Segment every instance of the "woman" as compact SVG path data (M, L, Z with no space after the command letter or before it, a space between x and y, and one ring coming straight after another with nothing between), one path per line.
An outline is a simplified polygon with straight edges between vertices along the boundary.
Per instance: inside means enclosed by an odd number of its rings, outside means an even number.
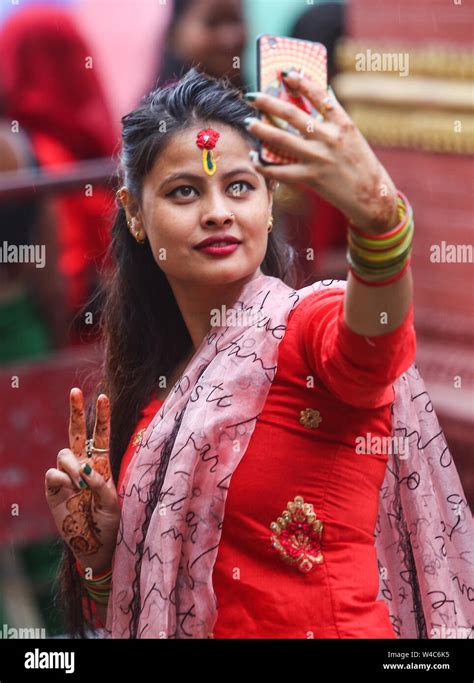
M52 215L50 202L34 198L24 198L20 200L5 200L0 203L0 223L2 227L2 247L22 248L36 244L43 245L48 262L48 269L29 261L25 263L4 262L0 271L0 364L7 364L20 359L36 358L50 353L53 348L61 348L66 344L64 305L62 296L63 286L57 267L57 248L55 231L51 229ZM20 131L12 134L11 123L2 117L3 101L0 97L0 173L12 173L29 166L34 166L35 162L27 137Z
M402 616L411 629L412 599L389 613L386 600L376 598L379 585L377 560L388 558L384 568L400 570L407 557L388 557L397 543L385 532L375 555L374 536L380 490L387 462L386 450L357 449L361 437L391 437L394 382L413 363L415 349L410 258L412 211L341 106L305 79L288 75L285 83L310 98L326 118L318 125L298 109L261 94L249 96L258 108L285 118L305 133L300 139L250 118L253 111L231 86L191 71L177 84L153 92L123 120L121 205L112 231L116 271L107 287L103 394L98 396L94 432L88 440L82 391L71 390L70 448L59 452L57 466L46 473L46 497L67 550L63 574L64 594L77 609L84 587L110 637L190 637L397 637ZM345 212L351 222L351 270L347 283L321 282L295 292L291 285L291 256L271 230L272 194L275 180L307 183ZM386 256L387 241L377 246L377 265L354 245L362 236L361 225L376 239L388 231L403 236L402 260ZM265 169L248 162L258 137L297 157L299 163ZM396 487L391 483L383 495L391 502ZM408 411L394 413L410 425Z
M163 55L160 50L158 81L160 85L164 85L181 77L190 67L195 66L206 73L216 78L227 76L237 88L242 86L240 67L246 40L246 31L241 0L229 0L225 3L215 0L174 0Z

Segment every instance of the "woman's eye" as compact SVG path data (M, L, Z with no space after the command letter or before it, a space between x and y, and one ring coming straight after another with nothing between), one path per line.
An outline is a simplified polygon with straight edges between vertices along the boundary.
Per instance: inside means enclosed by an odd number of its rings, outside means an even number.
M192 198L199 195L193 186L184 185L176 188L167 194L167 196L180 199L185 199ZM245 194L250 190L255 189L251 184L245 181L235 181L228 186L228 191L235 197L239 197Z
M248 190L254 190L253 186L249 183L245 181L236 181L230 184L229 187L232 195L237 197L242 195ZM243 188L242 190L242 186L246 186Z
M170 196L180 198L187 198L191 197L193 192L195 192L194 188L191 186L178 186L180 187L176 188L171 192L167 195Z

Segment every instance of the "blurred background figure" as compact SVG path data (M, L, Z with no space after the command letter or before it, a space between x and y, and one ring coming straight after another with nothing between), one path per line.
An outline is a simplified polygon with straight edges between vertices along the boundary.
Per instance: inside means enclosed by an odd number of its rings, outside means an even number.
M6 191L0 199L0 245L44 248L45 268L30 262L0 264L0 365L5 366L1 374L0 487L0 623L20 628L46 627L48 633L61 633L62 628L52 603L52 588L60 553L55 535L44 520L40 469L64 445L65 399L88 355L84 348L64 349L95 337L101 302L86 306L92 324L86 325L81 312L94 293L99 279L106 270L105 255L109 242L110 214L114 207L112 189L87 179L66 190L36 191L33 177L28 193L9 197ZM0 28L0 181L18 183L27 171L58 177L67 164L112 157L118 138L119 121L112 120L90 49L67 11L59 7L15 7ZM11 511L19 504L18 517ZM12 449L12 442L22 444Z
M117 127L113 121L95 69L91 52L68 13L60 8L31 6L12 13L0 30L0 46L1 80L5 102L5 114L9 121L17 121L23 136L27 136L30 147L30 162L45 172L67 163L112 156L117 140ZM58 265L65 284L65 307L68 321L75 321L71 341L78 341L82 321L75 317L95 290L109 240L109 228L111 205L110 191L98 186L86 185L53 197L48 229L56 232L59 252Z
M58 269L57 244L51 205L48 201L34 198L24 198L0 203L0 245L44 245L48 267L37 268L35 263L3 263L0 269L0 365L21 359L34 358L66 345L66 325L62 281ZM36 165L36 161L27 136L21 132L12 135L11 123L2 117L2 102L0 102L0 173L19 171L23 168Z
M216 77L228 76L236 87L242 87L241 62L246 39L246 31L241 0L178 0L174 0L172 13L163 52L160 45L160 66L156 82L162 84L177 79L192 66L197 66L210 75Z

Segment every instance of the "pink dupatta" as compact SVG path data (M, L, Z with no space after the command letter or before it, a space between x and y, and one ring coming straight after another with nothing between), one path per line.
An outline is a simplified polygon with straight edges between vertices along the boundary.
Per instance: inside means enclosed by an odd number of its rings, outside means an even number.
M303 298L325 287L345 288L345 281L320 281L296 291L277 278L262 275L247 283L229 313L236 314L237 323L211 328L175 386L151 422L130 463L119 495L123 497L121 522L114 556L112 587L104 636L115 638L210 638L218 614L212 579L224 516L226 497L232 474L245 453L276 372L279 343L284 335L289 314ZM397 636L403 638L468 637L474 622L472 603L474 533L471 515L454 464L421 377L414 363L394 384L393 434L409 438L409 454L390 456L381 494L375 541L381 577L379 597L386 601ZM157 502L145 521L146 507L151 495Z

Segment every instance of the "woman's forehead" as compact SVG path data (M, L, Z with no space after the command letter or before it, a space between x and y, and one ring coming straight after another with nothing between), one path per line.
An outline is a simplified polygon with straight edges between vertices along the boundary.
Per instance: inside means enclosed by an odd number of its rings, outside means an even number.
M208 177L203 168L203 150L196 144L198 133L203 130L202 124L197 126L188 128L173 135L163 152L157 159L151 172L155 181L159 182L163 178L173 172L183 170ZM240 134L230 126L220 125L212 125L212 129L218 132L219 136L212 151L217 167L216 175L221 171L225 172L234 166L244 164L251 168L249 152L252 148L251 144Z
M213 19L215 24L236 17L243 20L243 11L242 0L226 0L226 2L222 2L222 0L199 0L194 3L188 3L190 11L194 10L196 14L200 14Z
M197 152L200 154L202 150L197 144L198 134L210 130L218 133L217 139L213 144L214 153L218 153L220 150L229 149L236 147L240 150L245 150L251 147L249 142L235 129L225 124L214 123L206 124L202 123L182 130L174 134L168 145L168 149L173 148L174 153L192 153Z

